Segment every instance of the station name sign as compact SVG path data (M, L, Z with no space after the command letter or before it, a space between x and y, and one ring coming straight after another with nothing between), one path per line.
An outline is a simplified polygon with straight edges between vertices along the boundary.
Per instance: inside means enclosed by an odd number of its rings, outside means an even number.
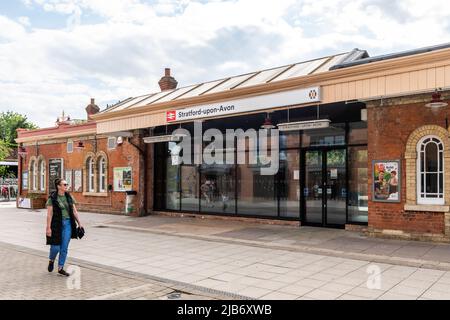
M320 102L320 87L313 87L309 88L299 89L253 97L232 100L225 102L213 104L203 105L176 110L166 111L166 118L167 122L183 121L188 120L192 120L209 117L226 116L232 114L268 109L276 107L291 106L314 102Z
M320 119L318 120L302 121L298 122L282 123L277 125L280 131L294 131L301 130L318 129L325 128L329 127L330 121L329 119Z

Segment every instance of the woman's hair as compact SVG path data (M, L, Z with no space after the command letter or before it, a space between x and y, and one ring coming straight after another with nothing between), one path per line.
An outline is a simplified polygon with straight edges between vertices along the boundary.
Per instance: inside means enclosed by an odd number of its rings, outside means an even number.
M54 180L55 188L57 191L58 189L58 187L60 183L63 179L57 178Z

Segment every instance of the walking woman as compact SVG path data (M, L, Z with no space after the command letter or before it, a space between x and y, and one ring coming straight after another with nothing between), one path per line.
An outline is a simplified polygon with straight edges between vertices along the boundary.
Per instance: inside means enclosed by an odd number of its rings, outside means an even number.
M46 231L47 241L47 245L51 245L49 257L48 271L52 272L54 268L54 262L59 252L58 269L58 273L64 276L69 276L71 275L64 270L64 266L67 256L69 243L71 238L77 239L77 223L79 228L83 228L79 218L79 215L75 206L76 202L67 191L67 181L57 178L59 179L55 179L55 187L57 191L52 192L46 204L47 208L47 226Z

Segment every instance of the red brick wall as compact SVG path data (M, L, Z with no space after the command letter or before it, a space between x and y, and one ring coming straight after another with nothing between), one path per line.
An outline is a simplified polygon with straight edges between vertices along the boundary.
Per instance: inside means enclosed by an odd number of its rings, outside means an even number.
M404 211L406 195L406 172L404 156L407 141L410 134L419 127L425 125L438 125L445 128L446 108L434 114L421 103L368 107L368 130L369 204L369 227L376 229L388 229L401 230L410 233L425 233L444 234L444 213ZM384 203L371 201L372 197L372 160L401 160L401 203Z
M126 140L121 146L117 146L115 150L107 150L107 138L97 139L97 151L104 151L108 157L108 172L107 185L113 185L113 167L133 167L133 189L139 192L135 198L134 207L137 209L133 215L143 214L142 208L143 198L140 185L140 167L139 163L140 157L138 150ZM26 146L28 155L22 162L22 170L28 170L29 161L31 156L37 156L42 155L45 159L47 167L46 188L46 194L41 197L48 197L48 160L52 158L64 158L64 170L69 169L84 169L83 163L86 154L90 151L94 151L91 141L84 141L85 148L82 150L74 149L73 153L66 153L66 143L38 145L38 153L35 146ZM90 196L86 196L79 192L71 192L78 203L77 207L81 210L98 212L117 213L124 213L126 196L125 192L108 192L108 197ZM21 197L27 197L28 191L26 190L22 190ZM31 188L31 177L29 177L29 188ZM74 147L78 143L75 137ZM137 137L133 140L139 140ZM84 187L85 181L82 182Z

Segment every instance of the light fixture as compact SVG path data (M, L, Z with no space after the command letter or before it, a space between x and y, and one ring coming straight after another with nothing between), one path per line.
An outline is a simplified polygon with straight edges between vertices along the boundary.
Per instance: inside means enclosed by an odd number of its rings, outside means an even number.
M84 149L85 147L82 141L79 141L77 145L74 147L77 149Z
M275 127L272 122L270 118L270 114L268 112L267 115L265 119L263 125L262 123L261 128L266 129L271 129L275 128Z
M123 140L122 136L118 136L116 141L117 145L122 145L123 141Z
M27 151L26 148L22 145L20 145L18 149L18 154L23 157L25 157L27 155Z
M433 94L432 95L432 100L424 106L434 109L438 109L444 107L445 107L449 104L445 102L444 102L441 97L441 93L440 93L437 88Z

